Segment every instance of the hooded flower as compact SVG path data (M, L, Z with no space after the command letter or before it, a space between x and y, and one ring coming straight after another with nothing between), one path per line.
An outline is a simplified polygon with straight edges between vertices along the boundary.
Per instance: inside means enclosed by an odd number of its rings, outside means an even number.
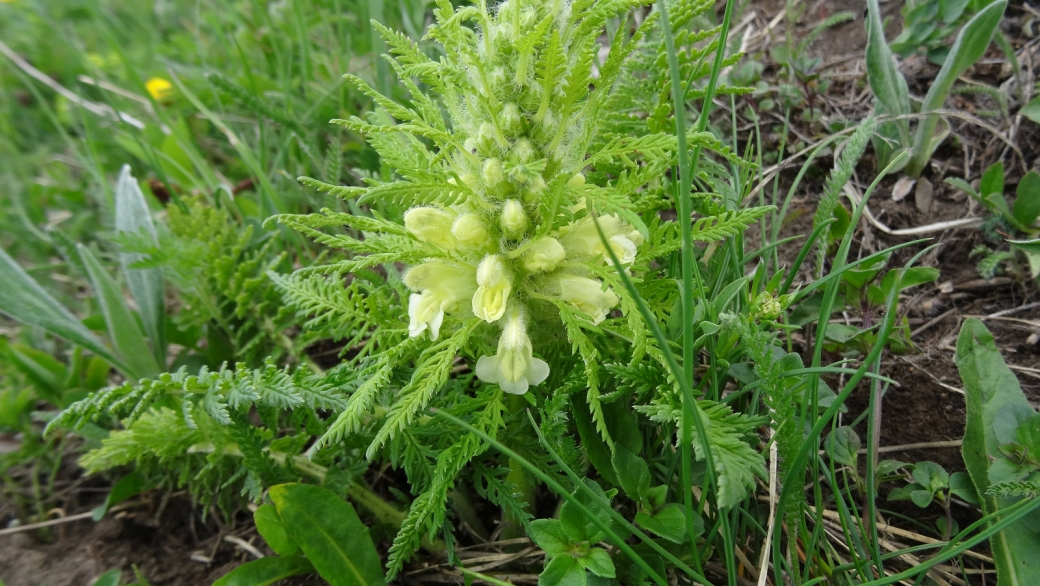
M582 259L601 258L608 259L607 253L592 217L586 217L560 229L560 242L567 251L568 258ZM638 245L644 240L640 234L614 215L607 215L596 218L613 252L620 262L625 265L630 264L635 260Z
M472 249L480 249L489 245L491 241L491 233L487 222L480 215L473 213L466 213L461 215L456 219L451 228L452 233L460 245Z
M453 265L439 261L430 261L414 267L404 276L404 282L411 290L422 292L409 295L409 337L417 337L429 328L431 340L438 340L439 331L446 312L454 311L458 306L458 302L472 295L476 287L472 268Z
M607 315L619 302L619 298L609 289L603 291L601 282L593 279L567 274L553 276L545 280L545 287L550 294L557 296L565 302L591 317L595 326L601 323Z
M499 320L505 313L507 304L512 288L512 276L508 268L498 255L487 255L477 269L477 283L478 287L472 298L472 306L474 314L478 317L490 323Z
M552 272L557 266L566 257L566 252L557 239L550 237L544 237L533 242L524 254L523 258L524 268L532 272Z
M455 218L449 213L433 207L414 207L404 214L404 222L407 231L420 241L432 244L444 250L451 250L455 248L456 244L455 238L452 233L452 228Z
M475 371L479 379L485 382L498 384L505 392L513 394L525 394L531 385L539 386L549 375L549 365L544 361L534 357L530 339L527 334L522 313L518 311L512 311L506 319L495 356L482 356L476 364Z

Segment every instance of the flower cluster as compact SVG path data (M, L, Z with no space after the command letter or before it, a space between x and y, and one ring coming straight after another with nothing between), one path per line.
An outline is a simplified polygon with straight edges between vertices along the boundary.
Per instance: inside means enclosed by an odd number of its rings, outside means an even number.
M533 30L561 37L571 19L569 3L509 0L481 21L481 37L463 70L476 95L452 109L454 147L443 154L450 167L448 183L459 188L450 204L428 203L409 209L403 218L407 232L436 253L407 272L403 281L412 291L408 305L410 335L438 338L446 315L464 319L476 318L501 327L497 355L480 357L475 369L478 377L511 393L523 393L549 376L548 364L534 356L534 348L526 325L530 316L544 314L554 301L563 302L598 324L619 304L619 297L590 270L610 261L596 222L613 254L626 266L634 262L643 235L616 215L593 216L585 207L584 149L578 146L585 121L579 112L567 111L568 89L563 83L548 83L533 67L556 42L528 45ZM562 54L571 47L555 46Z
M523 195L519 198L495 198L485 194L451 208L428 206L411 208L405 215L405 227L410 235L437 250L438 254L405 272L404 283L413 291L408 302L409 334L413 337L425 334L437 341L446 315L456 315L464 319L472 317L502 326L496 356L480 358L475 370L482 381L499 384L506 392L521 394L544 381L549 372L547 363L533 356L533 348L525 323L532 304L554 297L586 315L594 325L601 323L620 300L617 295L591 274L587 263L605 263L609 257L591 216L584 216L540 237L532 230L538 217L534 205L522 203ZM632 264L643 236L615 216L602 216L597 219L611 249L623 263Z

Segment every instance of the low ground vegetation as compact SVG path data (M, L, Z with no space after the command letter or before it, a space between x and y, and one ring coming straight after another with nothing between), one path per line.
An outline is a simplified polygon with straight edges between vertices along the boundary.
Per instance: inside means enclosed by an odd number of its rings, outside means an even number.
M2 206L0 321L0 584L374 584L428 582L512 584L1040 584L1039 277L1040 273L1036 8L995 0L842 3L613 0L466 2L326 0L136 3L0 2Z

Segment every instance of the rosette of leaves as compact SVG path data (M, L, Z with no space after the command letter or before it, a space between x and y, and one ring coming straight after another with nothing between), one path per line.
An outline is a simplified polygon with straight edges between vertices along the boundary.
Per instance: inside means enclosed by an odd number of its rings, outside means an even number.
M504 427L513 446L531 445L518 419L527 405L538 406L562 452L575 450L565 425L556 424L570 406L590 420L598 442L614 445L603 404L602 364L619 358L660 365L664 360L610 258L612 252L640 288L667 275L657 261L680 250L679 223L662 221L656 214L675 190L667 171L677 163L676 134L643 125L637 133L600 132L612 114L607 105L622 75L632 76L627 59L637 51L658 54L658 43L646 40L658 19L655 11L637 27L624 18L605 48L601 40L608 20L647 4L649 0L571 1L508 0L489 10L484 2L455 9L448 0L438 0L427 38L443 47L443 56L435 61L404 35L373 23L391 51L387 58L408 97L402 101L383 94L355 75L346 76L377 105L371 115L332 121L365 135L385 165L384 173L360 186L338 186L303 176L301 183L349 201L354 213L326 209L314 214L277 216L278 221L346 253L346 258L277 278L287 303L359 354L359 383L314 450L367 430L375 430L367 455L371 459L388 449L392 463L408 470L436 455L437 464L391 549L390 572L394 574L427 533L444 526L444 504L459 472L488 447L478 436L468 435L439 450L415 441L439 423L423 415L429 406L452 409L493 438ZM737 234L766 211L717 207L718 214L694 222L695 241L716 241ZM737 490L728 493L724 507L740 501L762 461L742 440L722 473ZM344 282L372 281L375 272L385 272L388 286L372 289L378 311L360 311ZM692 133L687 142L739 167L749 166L709 133ZM707 412L719 434L742 437L748 426L723 405ZM691 60L716 42L714 32L682 33L689 73L700 73ZM674 2L673 23L689 25L711 2ZM654 293L654 314L667 315L679 295L674 285L669 294ZM555 466L531 449L524 456Z
M601 63L597 63L606 20L648 0L553 2L513 0L490 11L482 4L455 10L448 1L439 2L428 38L443 45L445 57L435 62L406 37L374 23L392 52L388 59L411 98L407 106L379 93L358 77L347 75L380 109L366 120L357 117L332 121L364 134L394 175L389 181L369 179L364 187L333 186L304 176L302 183L370 206L371 216L324 210L319 214L278 216L278 220L331 246L353 252L351 259L304 269L282 281L287 301L311 316L330 310L302 292L315 282L340 280L343 275L382 265L405 266L402 282L410 292L399 297L401 319L408 315L407 337L425 340L397 357L398 364L418 359L417 374L401 393L409 405L395 404L373 449L408 425L437 389L455 367L454 356L459 353L480 379L512 394L524 394L572 360L554 350L568 339L588 378L587 396L602 433L607 434L598 413L600 336L622 333L634 361L656 351L607 255L608 246L636 279L647 272L651 261L677 250L677 225L643 221L634 203L650 183L661 183L665 170L675 163L677 141L673 133L604 138L597 130L607 115L605 106L628 58L657 18L650 18L634 31L622 25ZM750 214L697 223L701 239L719 239L756 219ZM744 164L708 133L690 135L691 144L716 150L736 163ZM371 410L371 397L355 396L344 420ZM680 3L685 20L704 3ZM613 180L598 172L603 167L619 173Z

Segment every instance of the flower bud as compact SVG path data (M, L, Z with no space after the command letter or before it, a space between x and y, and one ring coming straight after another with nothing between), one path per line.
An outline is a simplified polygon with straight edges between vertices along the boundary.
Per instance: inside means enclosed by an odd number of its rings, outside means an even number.
M528 7L521 10L520 17L520 25L525 30L535 25L539 17L536 9Z
M510 82L510 77L505 67L499 66L493 68L490 73L488 81L493 90L498 90L507 86Z
M527 163L535 158L535 149L529 140L525 138L517 141L513 148L512 152L516 159L523 163Z
M450 231L454 218L447 212L431 207L415 207L404 214L404 223L407 231L420 241L432 244L443 250L450 250L455 248L456 242Z
M575 189L585 185L586 179L584 175L581 172L575 174L567 180L567 185L571 188Z
M531 272L552 272L557 266L566 257L566 252L557 239L550 237L544 237L533 242L528 248L524 255L523 260L524 268Z
M459 175L459 177L463 183L468 187L473 190L477 190L479 187L479 183L480 179L476 174L472 173L463 173Z
M547 184L541 175L536 175L528 181L522 197L524 202L530 204L538 200L544 193L547 188Z
M488 224L481 216L473 213L465 213L457 218L451 228L451 232L461 246L473 249L478 249L487 245L491 241L491 236Z
M497 255L487 255L479 265L477 271L477 281L478 287L472 298L472 309L476 316L490 323L498 320L504 315L512 286L512 276L507 266Z
M505 177L504 170L501 161L496 158L490 158L485 161L482 170L482 178L486 187L493 188L501 183Z
M480 148L486 151L493 149L497 141L496 132L493 125L488 122L483 122L478 129L477 138L478 144Z
M522 235L527 229L529 225L529 219L521 203L515 199L510 199L505 202L501 215L501 226L506 235L512 238L516 238Z
M609 312L618 304L619 299L613 292L608 289L604 291L600 282L593 279L571 275L559 275L546 279L545 284L546 290L551 294L570 304L583 313L591 317L594 325L601 323Z
M518 136L523 130L523 122L519 108L515 103L506 103L503 107L499 117L500 122L503 132L511 136Z

